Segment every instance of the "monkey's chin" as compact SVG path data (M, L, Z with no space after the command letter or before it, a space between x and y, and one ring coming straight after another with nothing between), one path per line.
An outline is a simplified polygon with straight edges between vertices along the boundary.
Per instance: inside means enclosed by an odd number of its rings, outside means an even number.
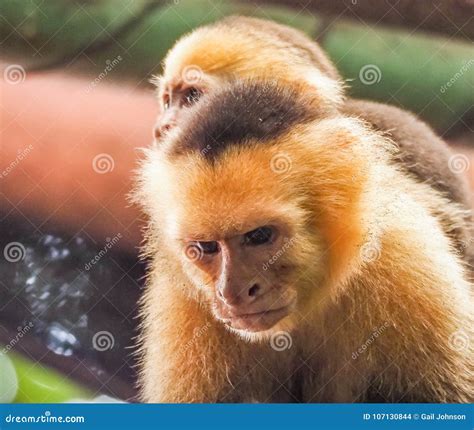
M291 307L289 306L280 309L254 314L245 315L228 319L221 320L230 331L237 334L246 340L251 341L257 341L267 339L275 332L280 331L284 328L288 331L292 325L291 322Z
M267 341L272 338L272 336L279 333L283 331L288 333L292 331L294 324L293 320L290 315L288 315L275 324L275 325L268 329L260 331L251 331L243 329L237 329L231 326L227 325L226 326L229 331L237 335L243 339L248 342L254 342L254 343Z

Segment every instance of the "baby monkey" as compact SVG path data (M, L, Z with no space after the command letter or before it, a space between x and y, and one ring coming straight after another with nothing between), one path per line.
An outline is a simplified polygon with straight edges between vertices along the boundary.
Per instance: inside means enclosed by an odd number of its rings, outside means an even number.
M395 107L373 102L345 98L342 80L335 67L317 44L295 29L272 22L248 17L230 17L214 24L199 28L177 42L165 59L163 76L156 79L161 109L154 133L158 139L180 122L183 111L199 101L202 96L217 90L234 79L256 78L276 80L279 84L289 86L297 92L309 92L318 100L317 109L328 115L342 115L358 117L370 123L373 128L386 134L397 144L390 159L408 174L440 191L449 199L459 204L462 212L448 214L433 206L433 211L468 266L474 261L474 246L471 229L471 199L465 179L450 169L450 152L446 144L424 123L411 114Z
M471 285L445 231L432 211L435 206L455 215L459 207L434 188L392 163L394 143L356 118L334 113L329 101L321 104L321 94L273 81L246 79L222 84L180 113L180 122L148 151L140 170L140 184L136 197L149 217L146 252L151 259L151 270L142 303L141 370L141 398L148 402L469 402L473 401L473 327Z

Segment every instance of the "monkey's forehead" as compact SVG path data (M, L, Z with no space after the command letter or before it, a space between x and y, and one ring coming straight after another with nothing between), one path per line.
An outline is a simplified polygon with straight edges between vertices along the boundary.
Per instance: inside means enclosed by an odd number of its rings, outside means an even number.
M266 144L287 133L296 125L308 123L315 120L320 115L316 107L312 102L312 98L303 94L294 87L279 84L273 81L244 80L229 84L215 93L205 97L195 108L191 109L183 120L183 126L170 148L170 156L176 156L192 153L200 153L206 160L213 161L229 148L237 146L243 147L254 142Z

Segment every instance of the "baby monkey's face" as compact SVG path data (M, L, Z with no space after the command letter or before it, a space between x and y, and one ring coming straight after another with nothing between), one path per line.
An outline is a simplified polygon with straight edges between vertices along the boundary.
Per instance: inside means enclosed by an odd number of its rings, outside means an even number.
M203 95L209 93L218 86L218 79L204 74L197 65L194 69L197 76L193 77L186 77L186 73L190 74L190 71L186 72L186 68L178 76L163 77L159 80L158 87L158 97L159 111L154 130L155 139L159 140L165 137L169 131L179 124L184 111L197 103Z

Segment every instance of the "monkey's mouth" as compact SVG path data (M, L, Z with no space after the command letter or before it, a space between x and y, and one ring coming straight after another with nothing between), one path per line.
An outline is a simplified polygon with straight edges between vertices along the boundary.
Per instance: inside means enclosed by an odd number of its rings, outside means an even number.
M258 332L267 330L271 328L281 320L291 313L292 304L275 309L271 309L259 312L251 313L242 313L226 312L226 316L216 315L223 323L236 330L242 330L250 332Z

